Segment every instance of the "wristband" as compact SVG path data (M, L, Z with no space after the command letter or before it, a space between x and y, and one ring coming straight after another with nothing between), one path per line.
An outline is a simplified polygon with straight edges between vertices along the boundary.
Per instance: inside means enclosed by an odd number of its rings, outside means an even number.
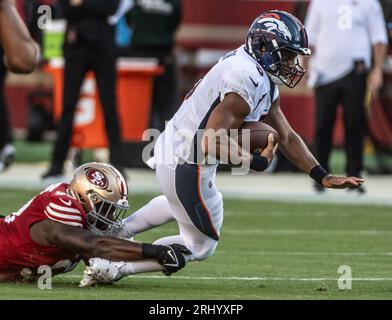
M321 184L324 177L328 176L330 173L324 169L321 165L316 165L311 169L310 174L309 174L312 179L313 177L313 179Z
M151 259L158 260L158 261L162 259L164 255L164 250L162 250L162 246L158 245L149 244L145 243L142 243L142 257L146 259Z
M268 159L265 157L257 153L254 153L252 162L250 166L250 169L260 172L265 170L268 168L269 164Z

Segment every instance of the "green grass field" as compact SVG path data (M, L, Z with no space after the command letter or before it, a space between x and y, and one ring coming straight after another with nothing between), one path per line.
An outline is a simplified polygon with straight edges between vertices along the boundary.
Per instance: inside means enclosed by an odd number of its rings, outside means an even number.
M392 299L392 207L286 203L225 200L225 217L220 244L214 256L205 261L190 263L187 267L171 277L166 277L159 273L142 275L124 279L115 284L92 288L77 288L83 269L81 265L71 273L53 278L53 290L39 290L36 285L18 284L0 284L0 299L205 299ZM37 192L25 191L0 190L0 213L5 214L18 208ZM177 226L173 223L163 227L158 228L141 236L136 240L151 241L163 236L176 234ZM337 269L343 264L352 267L352 290L339 290L337 280L340 276ZM132 209L138 209L152 197L147 195L131 197Z

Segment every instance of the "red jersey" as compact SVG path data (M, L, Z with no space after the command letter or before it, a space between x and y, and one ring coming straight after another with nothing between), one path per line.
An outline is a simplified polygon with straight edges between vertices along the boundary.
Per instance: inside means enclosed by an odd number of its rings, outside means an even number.
M0 220L0 281L27 280L33 280L28 277L37 274L38 267L44 265L50 266L55 274L70 271L76 266L80 259L78 256L58 248L56 246L48 247L41 246L32 240L30 236L30 227L36 223L48 219L61 223L79 228L86 228L86 213L78 200L71 195L68 184L63 183L53 185L49 187L32 199L18 211Z

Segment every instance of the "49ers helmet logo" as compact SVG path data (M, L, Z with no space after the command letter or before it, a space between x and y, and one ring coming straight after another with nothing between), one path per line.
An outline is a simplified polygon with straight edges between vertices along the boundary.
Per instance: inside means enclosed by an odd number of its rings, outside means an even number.
M87 170L86 175L89 182L102 189L106 189L107 188L109 183L107 178L104 173L103 174L100 170L92 169L92 168Z

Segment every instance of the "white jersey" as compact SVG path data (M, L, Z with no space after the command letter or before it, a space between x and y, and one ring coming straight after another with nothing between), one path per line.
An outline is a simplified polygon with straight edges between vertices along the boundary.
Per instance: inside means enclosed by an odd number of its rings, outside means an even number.
M277 86L271 83L267 74L262 68L245 50L245 45L224 55L212 69L195 86L187 96L179 109L174 116L168 123L164 132L160 139L164 139L160 144L164 149L165 153L169 158L172 154L176 160L181 159L191 163L195 162L196 145L198 140L195 136L199 129L205 129L210 115L214 109L224 98L226 94L234 92L241 96L249 106L249 114L246 116L245 121L258 121L267 115L273 102L278 98L279 94ZM168 161L167 157L164 159L155 159L158 161Z

